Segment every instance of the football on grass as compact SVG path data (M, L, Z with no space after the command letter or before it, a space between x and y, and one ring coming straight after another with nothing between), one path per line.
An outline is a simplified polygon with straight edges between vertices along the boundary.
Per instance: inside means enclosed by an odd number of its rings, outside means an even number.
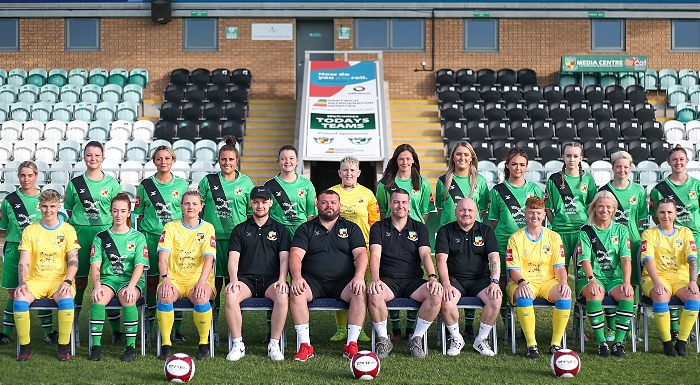
M365 380L371 380L377 377L380 371L380 362L376 354L370 351L364 350L358 352L350 361L350 368L351 372L356 379Z
M176 353L166 360L164 369L165 375L168 381L176 383L185 383L190 381L194 375L195 371L195 365L191 357L186 354L180 353Z
M577 353L569 349L561 349L554 353L551 358L551 368L555 376L564 378L576 376L580 370L581 362Z

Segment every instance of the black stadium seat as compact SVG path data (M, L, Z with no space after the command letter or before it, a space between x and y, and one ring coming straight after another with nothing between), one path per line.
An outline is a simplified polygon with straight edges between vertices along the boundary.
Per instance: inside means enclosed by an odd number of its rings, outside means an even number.
M502 86L501 94L503 101L507 104L520 102L522 99L522 94L519 86L515 85L509 86Z
M562 121L554 124L554 133L553 137L556 137L559 143L563 143L571 141L575 139L576 135L576 127L574 126L572 121ZM551 138L543 138L546 139L552 139Z
M665 141L660 140L656 141L650 143L651 158L652 156L655 162L660 165L666 161L670 152L672 145Z
M603 142L608 142L613 140L617 140L620 136L620 130L618 125L616 121L610 120L605 120L607 121L602 121L598 123L598 131L601 138Z
M166 87L164 91L164 100L172 102L181 102L185 97L185 93L186 87L183 85L171 84Z
M620 133L622 138L627 142L641 139L642 131L639 122L629 121L624 122L618 123L620 127Z
M242 69L237 69L232 71L231 76L231 83L242 86L249 90L252 80L252 76L251 72L247 69L240 68Z
M537 85L537 75L535 71L531 69L527 68L522 68L517 73L517 81L522 87L534 85Z
M156 123L154 128L153 137L155 139L159 139L166 140L173 143L175 138L177 134L177 124L174 122L161 120Z
M611 85L605 88L606 99L613 105L616 105L617 103L621 103L625 100L626 96L625 89L618 85Z
M478 121L484 118L483 104L479 102L480 103L465 103L463 110L463 115L464 119L468 122L474 121Z
M443 104L447 104L457 102L460 98L460 96L453 84L448 86L444 85L439 87L438 94L438 101Z
M591 117L597 121L595 122L599 122L611 119L613 114L612 108L608 102L604 101L604 102L593 103L591 109Z
M645 141L633 141L629 143L627 152L629 152L633 159L634 163L638 163L645 160L648 160L651 156L650 144Z
M199 130L199 135L201 139L208 139L213 141L218 142L221 137L222 137L221 132L221 125L220 121L216 120L206 120L201 123Z
M180 139L186 139L194 142L199 135L199 122L191 120L183 120L178 123L177 128L177 137Z
M506 116L512 121L518 121L523 120L527 118L527 108L525 104L518 102L507 104L506 112Z
M548 105L549 117L556 124L557 122L564 121L570 118L569 111L569 107L565 100L561 102Z
M190 83L204 87L208 85L210 81L210 70L202 68L194 69L190 74Z
M475 141L485 141L488 134L488 124L484 119L479 121L468 121L466 124L466 136L468 140L472 142Z
M462 117L463 106L462 106L461 102L454 102L452 103L444 103L440 108L440 116L442 120L446 121L459 121Z
M577 131L577 135L581 142L592 141L596 140L598 136L598 128L596 122L591 120L586 121L581 121L576 124Z
M644 102L634 105L635 117L639 123L643 125L644 123L655 120L655 109L651 104Z
M491 69L486 68L478 70L476 76L477 81L482 87L488 85L492 85L496 84L497 80L496 73Z
M188 102L202 103L204 100L206 95L205 93L205 89L204 85L194 84L186 86L185 97Z
M533 103L528 105L528 117L533 121L538 121L548 119L549 115L545 102L539 102Z
M585 121L591 118L591 114L589 104L587 101L581 101L583 102L570 104L570 115L573 120L575 124L581 121Z
M166 121L176 122L180 116L180 107L179 103L175 102L164 102L160 108L160 119Z
M487 103L484 109L484 115L489 121L500 120L504 119L506 115L506 108L504 104L500 102L494 103Z
M184 120L199 120L202 116L202 107L200 103L194 102L186 102L182 107L181 111L181 115Z
M228 102L224 107L224 115L227 120L231 120L241 122L245 120L247 115L245 105L241 103L235 102Z
M543 92L543 97L547 102L547 104L560 103L563 98L563 94L562 90L560 86L556 84L552 84L544 87Z
M519 141L515 143L515 146L518 147L522 148L528 155L528 159L533 159L538 158L538 151L536 144L528 140L523 140L525 141Z
M435 72L435 82L437 87L448 85L455 85L455 76L454 72L450 69L441 69Z
M235 102L247 104L248 102L248 89L244 86L232 84L226 88L226 98L231 102Z
M613 104L613 116L617 121L621 123L625 121L630 121L634 118L634 114L633 107L629 102L623 102L621 103Z
M580 103L584 97L583 90L581 86L577 84L569 85L564 88L563 95L565 100L571 105L576 103Z
M223 104L226 99L226 85L212 84L207 87L206 92L206 99L211 102L215 102Z
M202 111L202 116L205 120L209 120L220 121L223 116L223 104L211 101L204 104Z
M211 72L210 81L212 84L221 86L226 87L231 80L230 71L226 69L216 69Z
M620 151L627 151L627 147L624 142L620 142L616 140L614 140L605 143L605 147L606 155L607 158L610 158L613 153Z
M662 139L664 134L663 127L662 123L655 120L651 121L648 121L642 124L642 136L650 143L654 141L658 141Z
M477 156L477 159L488 160L493 158L493 152L491 143L484 141L475 141L471 143L471 144Z
M501 120L503 121L493 121L489 122L488 129L489 136L492 141L503 140L507 140L510 135L509 125L507 121Z
M473 70L469 69L460 69L456 74L456 81L461 87L466 86L470 86L477 83L476 78L476 74Z
M527 140L533 137L532 130L529 124L529 121L523 120L525 121L515 121L511 120L510 125L510 131L514 141Z
M480 92L479 88L473 85L465 85L460 87L460 98L465 104L470 103L474 103L481 100Z
M444 136L447 141L457 141L461 140L466 137L465 125L461 122L456 122L452 121L450 122L445 122L443 130L444 132Z
M631 85L626 88L626 96L630 103L635 104L647 102L646 91L643 86L637 85Z
M587 159L588 163L591 163L595 161L604 159L606 155L604 147L602 143L594 141L583 142L584 152L584 158Z
M497 73L497 83L503 86L514 86L517 82L517 76L515 70L504 68L506 69L500 69Z
M533 103L538 103L542 98L542 90L539 86L535 84L536 85L527 85L523 86L521 91L525 102L529 105Z
M187 85L189 83L190 73L187 69L180 68L173 70L170 74L170 81L169 79L170 84L178 85L183 86Z
M493 85L482 85L480 92L481 98L485 104L498 102L501 98L500 87Z
M548 140L552 140L554 136L554 126L552 122L548 120L541 120L537 121L533 121L532 124L533 137L534 137L536 141Z
M552 160L557 160L561 158L561 148L560 144L552 140L542 140L544 141L539 141L537 146L538 148L539 157L542 163L545 163Z
M498 161L504 159L511 148L515 146L514 142L503 140L493 142L493 158ZM477 158L481 159L480 157Z
M242 142L245 129L245 123L243 122L233 121L229 120L224 122L221 129L221 133L222 137L227 136L232 136L236 138L237 142Z
M603 89L600 85L596 84L597 85L590 85L584 88L584 98L592 105L603 102L605 99L605 94Z

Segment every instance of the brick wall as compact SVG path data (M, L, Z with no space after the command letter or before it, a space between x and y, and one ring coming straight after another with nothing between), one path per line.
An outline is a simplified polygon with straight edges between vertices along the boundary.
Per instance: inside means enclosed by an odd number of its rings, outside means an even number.
M22 51L18 53L0 53L5 70L21 66L28 70L35 67L91 68L144 67L151 72L151 84L145 97L149 99L160 99L167 82L167 74L174 68L249 68L253 74L252 99L290 99L294 97L294 41L254 41L250 40L252 23L294 23L294 19L255 19L219 18L219 52L182 52L182 23L179 18L166 25L153 24L148 18L102 18L101 23L101 52L64 52L64 19L22 19L20 25L20 44ZM586 19L501 19L499 25L500 51L495 53L463 52L463 19L437 19L435 26L435 69L486 68L533 68L539 75L541 84L555 82L562 55L579 55L590 54L590 21ZM699 71L700 53L670 53L670 20L626 20L627 54L648 56L650 68L693 68ZM389 82L391 99L434 99L433 72L413 71L421 68L421 62L426 62L429 70L431 62L431 20L426 20L426 51L417 53L389 52L384 53L385 80ZM225 40L225 26L238 26L239 40ZM336 40L337 50L349 50L353 48L354 36L349 40ZM335 19L336 28L341 25L354 26L352 19ZM370 55L353 55L350 60L372 60Z

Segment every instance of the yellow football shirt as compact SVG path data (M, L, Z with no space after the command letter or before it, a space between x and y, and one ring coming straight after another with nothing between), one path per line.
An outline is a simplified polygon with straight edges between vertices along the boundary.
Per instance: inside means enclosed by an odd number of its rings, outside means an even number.
M565 255L563 245L559 234L549 229L543 227L540 236L536 239L531 239L526 232L527 227L524 227L513 234L509 239L506 255L506 270L520 270L523 278L527 281L535 284L540 283L556 278L554 267L565 266Z
M341 210L340 215L346 219L356 224L360 227L366 243L368 244L370 228L375 222L379 221L380 217L378 204L375 195L367 188L358 184L353 190L347 191L339 184L329 188L339 194L341 203Z
M21 251L28 251L31 255L30 266L29 271L27 276L27 280L35 280L48 281L60 279L64 279L67 269L67 253L80 248L74 228L68 223L60 221L56 227L52 228L45 227L41 220L26 227L22 234L21 242L18 248Z
M677 280L684 281L689 281L689 269L687 261L692 258L697 258L697 249L692 232L688 228L681 226L676 226L673 233L668 235L664 234L658 226L645 230L642 235L642 241L640 249L642 266L644 266L645 260L649 258L653 260L660 278L673 281ZM642 279L650 279L646 268L643 268Z
M200 278L206 257L216 258L216 245L215 230L212 224L200 219L199 224L195 227L188 227L180 220L172 221L166 224L159 240L157 252L166 251L171 252L168 263L168 273L172 281L184 284L196 282ZM212 269L207 280L213 285L214 269Z

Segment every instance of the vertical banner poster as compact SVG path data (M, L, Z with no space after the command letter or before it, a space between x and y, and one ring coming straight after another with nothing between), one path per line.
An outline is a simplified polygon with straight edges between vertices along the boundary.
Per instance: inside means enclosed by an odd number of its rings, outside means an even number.
M379 128L380 120L378 98L376 61L311 61L310 68L307 106L306 156L311 158L333 156L342 157L350 155L360 158L381 158Z

